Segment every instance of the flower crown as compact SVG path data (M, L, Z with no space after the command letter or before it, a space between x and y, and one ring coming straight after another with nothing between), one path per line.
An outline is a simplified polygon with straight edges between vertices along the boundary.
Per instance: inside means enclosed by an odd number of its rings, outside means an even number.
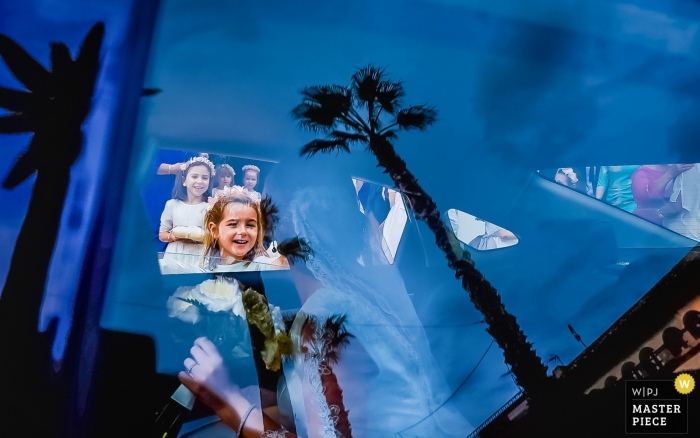
M192 165L196 163L200 163L204 164L208 166L212 177L216 174L214 166L212 162L208 158L208 154L202 154L199 156L193 157L186 162L180 165L180 171L184 172Z
M249 170L256 171L254 172L260 173L260 169L257 166L248 164L250 165L245 165L243 166L242 170L244 173Z
M212 208L221 198L230 197L241 198L248 199L251 203L260 204L261 201L253 196L243 189L243 187L234 185L233 187L226 186L222 189L216 191L214 197L209 197L208 200L209 205L208 210Z
M220 168L225 168L227 169L231 172L234 177L236 174L235 170L228 164L222 164L221 163Z

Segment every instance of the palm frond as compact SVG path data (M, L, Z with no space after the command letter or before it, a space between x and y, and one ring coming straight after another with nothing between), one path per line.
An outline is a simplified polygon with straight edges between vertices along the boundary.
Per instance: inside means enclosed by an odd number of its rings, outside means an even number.
M324 329L324 333L330 333L333 335L328 340L328 349L326 352L326 357L329 363L333 364L338 362L340 358L340 350L348 345L350 341L354 336L347 331L344 325L346 319L346 315L333 315L326 320Z
M423 131L437 120L437 111L434 106L418 105L419 106L414 106L401 110L396 117L396 124L398 124L400 128L405 130L416 129Z
M4 35L0 35L0 56L5 62L13 76L26 87L27 90L37 93L44 91L45 93L50 83L50 72L45 68L23 48L16 42L10 38Z
M384 69L378 66L368 65L355 73L352 78L352 86L361 108L375 102L377 96L380 89L384 72Z
M348 88L337 85L323 85L304 88L301 93L304 98L304 103L314 106L321 107L332 113L339 115L349 110L352 104L352 93Z
M309 157L312 157L320 152L325 153L329 153L334 151L337 153L344 151L349 153L350 149L344 140L321 140L317 139L310 142L303 147L300 153L301 156L305 155Z
M302 90L303 101L292 110L291 114L293 118L299 120L300 126L306 129L319 132L326 132L333 128L338 122L343 120L352 105L352 93L346 87L335 85L320 86L308 87Z
M14 188L29 178L37 170L37 165L36 154L27 151L19 156L11 169L5 178L2 183L2 188L7 189L12 189ZM43 140L34 136L30 143L30 151L32 146L43 141Z
M289 263L293 265L296 261L305 261L309 255L314 254L306 239L297 237L294 238L288 239L278 244L277 248L280 253L288 259Z
M32 131L34 127L32 121L29 116L23 114L11 113L10 115L0 116L0 133L6 133L10 134L17 133L23 133Z
M263 217L264 229L264 237L263 237L266 242L271 242L274 230L279 222L279 211L278 207L273 204L271 198L266 197L261 200L260 204L261 216Z
M57 77L64 78L66 74L70 74L70 70L72 69L73 63L70 52L66 44L58 42L59 43L51 43L51 73Z
M339 141L343 141L345 144L349 145L356 142L362 142L367 143L369 140L367 136L363 134L352 133L348 132L339 131L335 130L337 131L333 131L328 135L332 138Z
M23 112L29 107L32 102L33 96L32 94L18 90L11 89L0 86L0 108L4 108L13 112Z
M316 132L327 132L336 126L337 120L336 116L323 108L303 103L300 104L292 110L291 114L293 118L299 120L299 127Z
M390 114L395 115L401 103L401 99L405 94L401 81L396 82L384 81L379 84L376 96L376 101L381 105L382 109Z

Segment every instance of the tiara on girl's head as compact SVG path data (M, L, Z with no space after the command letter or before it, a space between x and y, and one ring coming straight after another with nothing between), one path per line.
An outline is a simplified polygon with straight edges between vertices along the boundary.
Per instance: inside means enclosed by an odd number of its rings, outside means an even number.
M196 163L200 163L204 164L208 166L212 177L216 174L214 166L212 162L208 158L208 154L204 153L199 156L193 157L186 162L180 165L180 171L185 172L192 164Z
M251 203L260 204L261 200L254 197L242 188L244 187L234 185L233 187L226 186L222 189L216 191L214 197L207 198L209 205L208 209L210 209L222 198L244 198L250 201Z
M254 172L260 173L260 169L257 166L248 164L250 165L245 165L243 166L242 170L244 173L249 170L256 171Z
M235 177L236 173L234 169L228 164L222 164L221 163L220 168L225 168L229 170Z

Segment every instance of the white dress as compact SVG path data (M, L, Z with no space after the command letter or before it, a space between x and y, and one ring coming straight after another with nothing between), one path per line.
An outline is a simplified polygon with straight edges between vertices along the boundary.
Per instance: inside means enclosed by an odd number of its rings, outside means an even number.
M217 265L210 271L205 269L205 272L221 273L232 272L257 271L279 270L290 269L282 266L271 265L275 258L263 256L259 256L252 261L244 261L232 264L221 264Z
M176 199L172 199L167 201L161 217L160 230L168 232L178 226L193 226L202 228L206 211L209 204L206 201L199 204L188 204ZM203 243L176 241L168 244L163 257L164 260L176 260L187 265L198 265L203 252Z
M299 343L299 332L307 315L314 319L317 324L314 342L322 346L325 342L318 327L331 316L346 315L345 327L352 336L349 345L340 352L340 361L329 369L324 364L324 357L313 350L323 349L310 347L308 351L313 353L297 354L294 362L284 362L284 374L294 414L282 412L293 417L298 436L313 438L335 438L340 408L336 405L327 403L320 375L334 373L342 393L342 399L354 437L390 437L394 436L463 437L471 427L451 406L439 406L431 396L432 388L427 385L426 373L404 335L385 319L386 314L368 301L355 295L327 288L320 288L305 302L293 325L291 334L297 347Z
M249 197L257 202L260 202L261 200L261 194L258 192L254 190L250 190L244 187L243 186L243 190Z
M700 187L700 163L696 163L693 168L684 172L675 179L673 186L673 192L669 200L673 203L678 202L679 193L681 196L681 212L675 216L665 217L663 221L663 226L679 234L696 241L700 241L700 192L697 187Z

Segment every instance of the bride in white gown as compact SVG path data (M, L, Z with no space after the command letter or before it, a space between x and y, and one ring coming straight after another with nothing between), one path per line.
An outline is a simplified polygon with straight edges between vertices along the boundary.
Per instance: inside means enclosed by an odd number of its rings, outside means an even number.
M340 179L332 160L316 158L308 161L302 159L280 164L266 184L266 190L281 210L284 220L276 238L285 238L284 232L306 239L314 253L303 266L292 267L292 277L303 304L293 323L290 335L294 341L295 356L284 364L285 386L278 390L280 416L274 419L260 411L223 372L220 358L205 340L206 348L193 348L193 357L184 362L192 377L181 372L181 381L213 408L226 424L245 437L398 437L464 437L472 428L468 422L446 403L451 393L431 353L427 338L397 269L388 263L372 267L369 262L377 255L370 255L364 216L358 211L351 179ZM325 322L341 315L345 317L343 327L352 337L335 362ZM302 186L297 177L314 171L314 187ZM289 393L293 413L286 408L281 395Z

